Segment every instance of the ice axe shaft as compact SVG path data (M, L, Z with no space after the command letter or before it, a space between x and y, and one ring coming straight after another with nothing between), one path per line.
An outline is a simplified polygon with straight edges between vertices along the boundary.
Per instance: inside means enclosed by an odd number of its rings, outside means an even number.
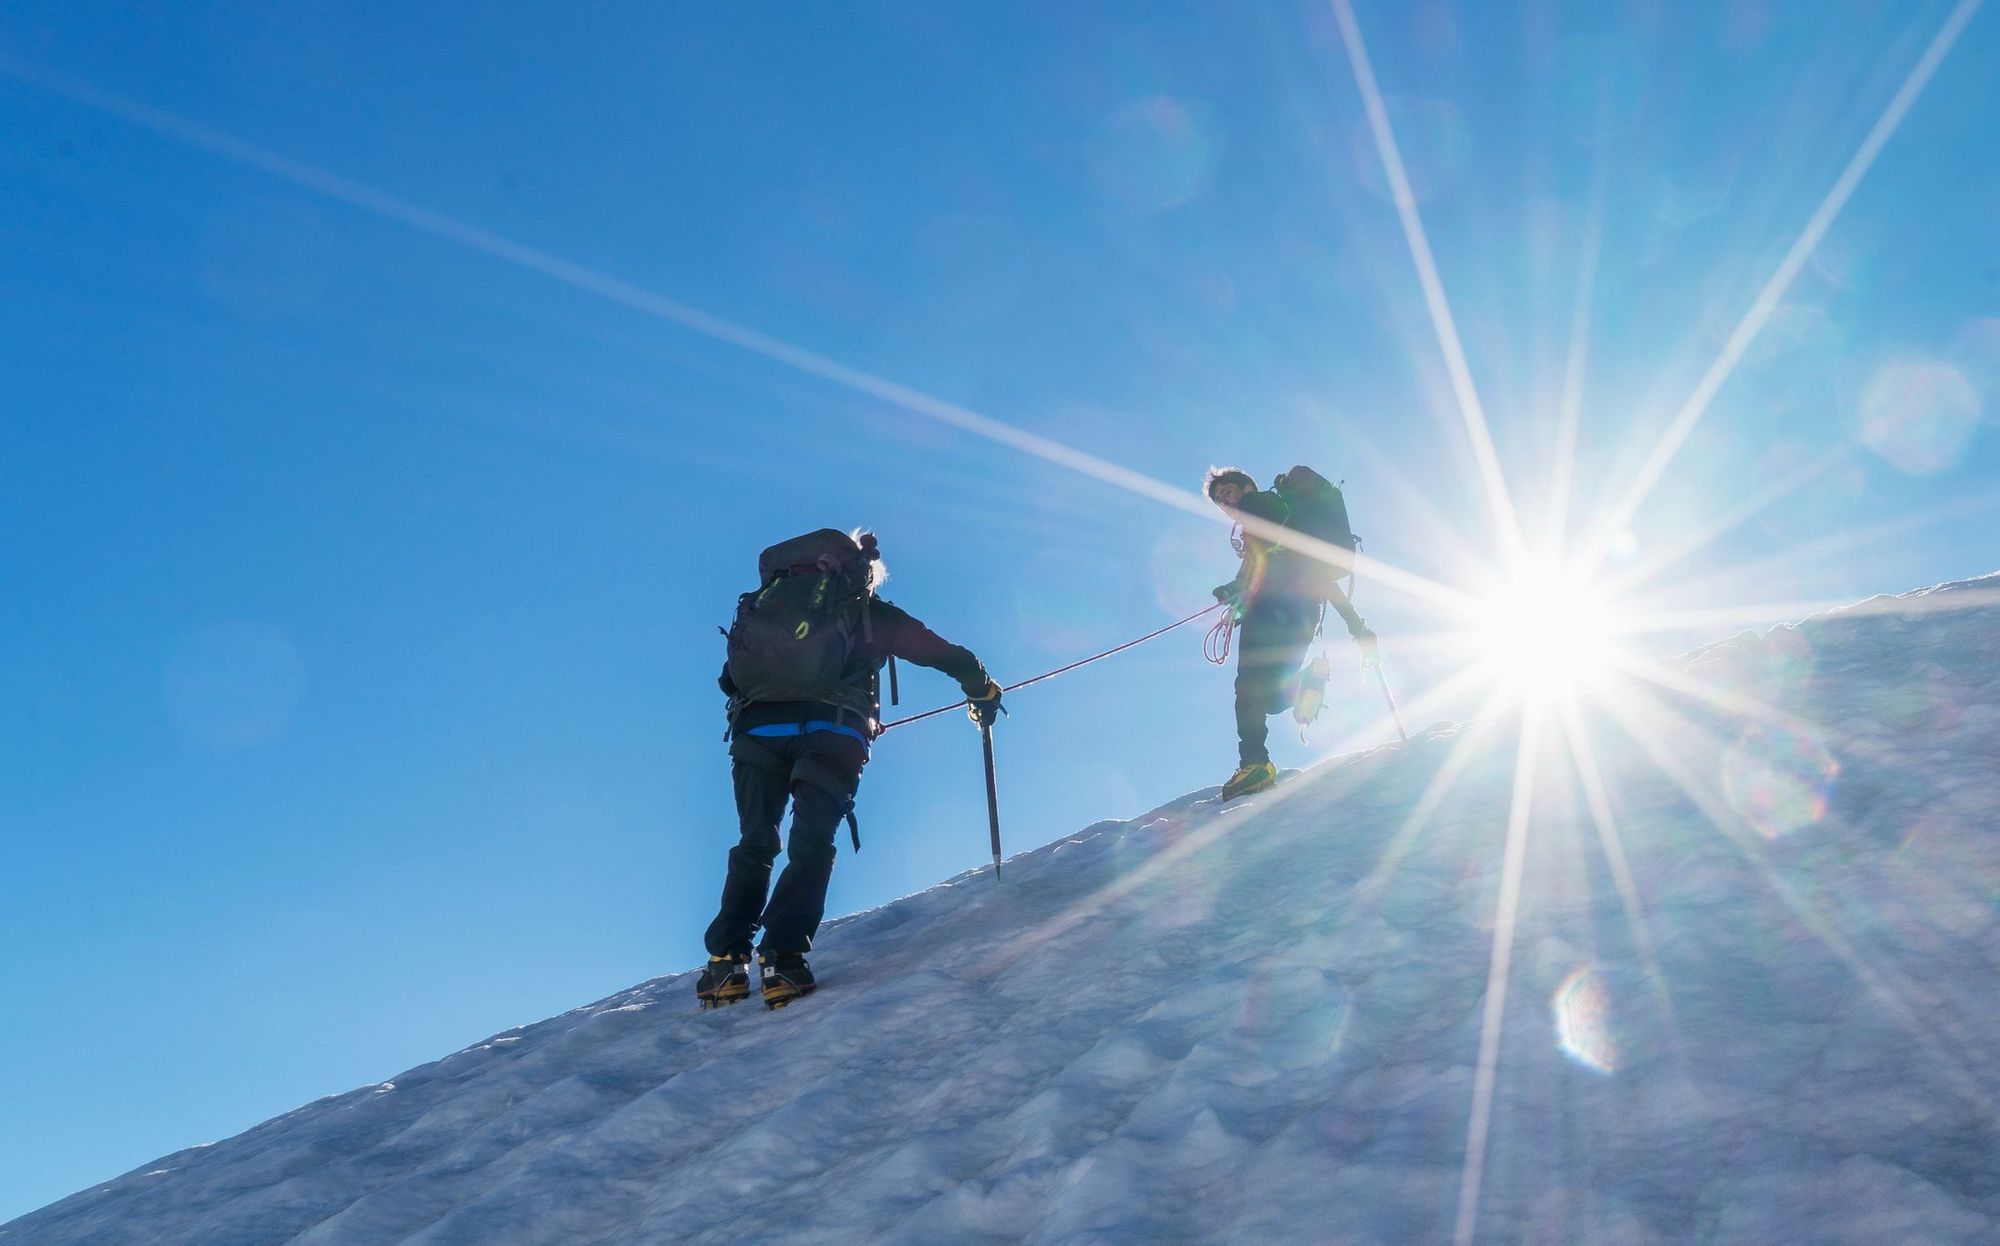
M1000 879L1001 861L1001 845L997 798L997 789L991 723L983 721L980 725L984 761L991 848L996 880Z

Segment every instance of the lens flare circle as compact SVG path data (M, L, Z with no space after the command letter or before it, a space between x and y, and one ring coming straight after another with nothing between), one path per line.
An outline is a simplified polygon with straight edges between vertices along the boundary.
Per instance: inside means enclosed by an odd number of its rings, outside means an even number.
M1089 152L1092 175L1100 191L1112 201L1144 215L1179 207L1200 195L1210 182L1219 133L1209 109L1201 103L1161 95L1132 101L1102 121L1092 139Z
M1619 1068L1621 1053L1613 1025L1612 991L1603 974L1589 965L1570 972L1550 1001L1560 1051L1580 1065L1600 1074L1610 1074Z
M1982 405L1977 389L1954 365L1938 359L1911 358L1895 360L1881 368L1860 395L1861 440L1872 451L1898 469L1912 476L1932 475L1960 463L1981 420Z
M1808 734L1762 723L1746 727L1722 758L1723 789L1731 805L1748 824L1767 839L1776 840L1821 821L1827 813L1831 791L1841 767L1821 741Z

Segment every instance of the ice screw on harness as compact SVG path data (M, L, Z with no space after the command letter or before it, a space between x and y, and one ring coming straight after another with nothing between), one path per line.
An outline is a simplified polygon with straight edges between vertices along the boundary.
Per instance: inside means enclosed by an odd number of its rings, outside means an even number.
M1324 704L1326 687L1330 676L1329 662L1324 652L1316 652L1309 663L1299 673L1299 687L1294 701L1293 716L1299 728L1301 742L1305 741L1307 728L1316 719Z

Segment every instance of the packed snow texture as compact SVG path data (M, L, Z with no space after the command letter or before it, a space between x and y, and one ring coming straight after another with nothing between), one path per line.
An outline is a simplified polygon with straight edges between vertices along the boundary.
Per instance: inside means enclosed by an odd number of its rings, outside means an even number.
M1963 1243L2000 1241L2000 973L2000 575L1875 602L1705 648L1586 709L1591 757L1606 783L1600 828L1553 718L1527 824L1488 1115L1474 1113L1522 718L1516 714L1328 762L1226 809L1202 791L1132 821L1106 821L1006 863L829 925L813 958L824 988L790 1009L695 1010L691 973L660 979L371 1086L309 1105L224 1142L175 1154L0 1228L0 1243L376 1244L854 1242L901 1243L1442 1242L1466 1224L1485 1242Z

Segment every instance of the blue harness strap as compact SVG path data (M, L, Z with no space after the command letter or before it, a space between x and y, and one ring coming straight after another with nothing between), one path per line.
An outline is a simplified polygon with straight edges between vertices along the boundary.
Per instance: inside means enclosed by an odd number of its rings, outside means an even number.
M747 728L743 734L759 737L790 737L813 732L828 731L848 736L866 745L870 743L869 738L859 729L844 724L821 720L812 720L804 723L776 723Z

